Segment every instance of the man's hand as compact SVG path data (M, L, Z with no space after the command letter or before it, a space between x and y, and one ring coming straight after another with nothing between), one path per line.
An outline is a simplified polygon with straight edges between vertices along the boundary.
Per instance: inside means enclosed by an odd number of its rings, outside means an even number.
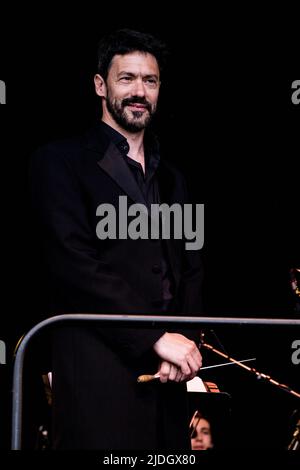
M177 366L185 378L189 380L195 377L202 365L202 357L195 343L179 333L170 333L166 332L153 346L154 350L162 360ZM172 370L172 378L174 375L176 370ZM163 374L164 378L167 374ZM175 378L177 375L177 370L176 372ZM168 367L165 364L164 367Z
M160 375L160 380L162 383L166 383L168 381L182 382L183 381L190 380L190 376L187 376L181 372L181 369L175 365L167 361L163 360L162 362L161 360L160 366L158 370L158 374Z

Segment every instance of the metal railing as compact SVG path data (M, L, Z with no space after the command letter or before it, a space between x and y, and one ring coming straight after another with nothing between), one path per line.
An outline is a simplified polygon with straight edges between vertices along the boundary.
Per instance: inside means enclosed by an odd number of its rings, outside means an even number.
M98 322L103 321L127 323L130 322L143 322L155 324L160 323L173 323L200 325L202 326L207 324L238 325L290 326L300 326L300 320L294 319L251 318L234 317L201 317L159 316L137 315L116 315L94 314L65 314L51 317L37 324L25 335L20 343L16 353L13 371L13 383L12 398L13 402L12 411L12 442L11 446L12 450L21 450L22 432L23 396L23 367L25 354L28 344L36 334L46 327L54 324L56 325L63 322Z

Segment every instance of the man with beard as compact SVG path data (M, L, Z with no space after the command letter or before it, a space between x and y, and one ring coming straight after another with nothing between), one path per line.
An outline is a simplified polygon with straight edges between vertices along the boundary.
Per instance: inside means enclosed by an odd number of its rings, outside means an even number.
M199 252L185 250L185 240L162 240L108 236L101 239L96 235L97 207L105 203L118 209L119 197L127 195L128 206L138 202L149 208L153 203L184 204L187 200L185 183L178 171L161 159L157 140L147 128L156 110L165 46L153 36L129 30L119 30L102 39L98 49L98 72L95 76L95 89L102 101L102 121L88 133L75 139L51 144L37 151L32 162L31 173L33 206L40 224L52 302L50 308L51 314L80 312L121 314L191 314L200 312L202 271ZM189 448L187 398L185 382L195 376L201 366L201 356L197 346L198 332L169 328L156 328L143 324L133 327L98 324L94 327L62 326L53 335L53 448L58 449L162 449ZM138 375L160 373L160 379L141 384L137 382Z

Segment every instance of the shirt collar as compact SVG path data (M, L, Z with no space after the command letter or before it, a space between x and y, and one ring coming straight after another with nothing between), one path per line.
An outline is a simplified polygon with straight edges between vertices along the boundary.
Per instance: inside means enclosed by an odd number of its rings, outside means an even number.
M150 167L154 172L159 164L160 158L159 145L158 140L155 134L148 129L145 133L144 141L145 147L145 154L146 164L149 171ZM114 143L122 155L127 157L129 152L130 147L127 140L123 135L113 128L101 120L101 126L104 131L108 136L110 140Z
M105 122L101 121L101 126L102 128L109 138L117 147L122 154L123 155L127 155L129 151L129 145L126 138L120 133L116 130L107 124Z

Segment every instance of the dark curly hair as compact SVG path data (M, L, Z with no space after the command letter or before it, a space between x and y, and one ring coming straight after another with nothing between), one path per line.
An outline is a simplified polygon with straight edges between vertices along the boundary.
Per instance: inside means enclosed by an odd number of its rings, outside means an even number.
M118 54L123 55L136 51L139 51L152 54L156 58L161 74L165 64L167 55L167 49L166 44L159 39L150 34L128 29L121 29L107 35L101 39L98 45L97 71L106 81L108 73L113 57Z

